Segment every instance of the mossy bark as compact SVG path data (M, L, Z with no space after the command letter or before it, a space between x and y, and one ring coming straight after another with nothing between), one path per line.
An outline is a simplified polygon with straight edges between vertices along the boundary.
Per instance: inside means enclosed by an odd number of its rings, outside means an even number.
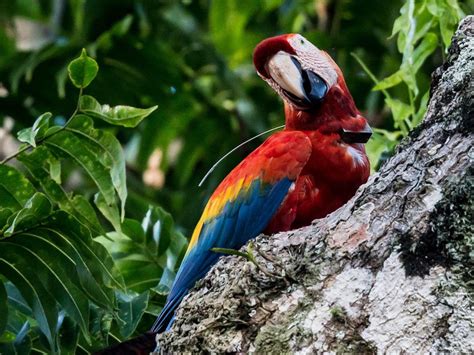
M435 352L474 353L473 272L474 149L473 128L474 16L469 16L461 24L454 38L446 64L434 71L429 106L424 121L398 147L395 155L359 189L355 197L339 210L305 228L272 236L259 236L255 242L258 267L241 257L224 257L184 300L178 311L171 331L157 337L163 352L209 352L310 353L332 352L372 353L397 352L420 353Z

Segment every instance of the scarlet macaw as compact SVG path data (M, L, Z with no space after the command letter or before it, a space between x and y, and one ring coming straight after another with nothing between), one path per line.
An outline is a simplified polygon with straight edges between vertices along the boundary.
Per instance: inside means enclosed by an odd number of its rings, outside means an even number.
M238 249L251 239L263 232L270 234L310 224L312 220L323 217L340 207L352 197L359 186L367 181L370 169L364 146L371 134L370 127L357 109L345 83L341 70L326 52L320 50L299 34L287 34L266 39L256 46L253 58L258 75L270 85L284 101L285 129L271 136L229 173L211 196L194 231L186 254L180 267L164 308L152 328L150 334L160 333L168 329L172 323L175 310L196 281L202 278L222 254L211 251L212 247Z

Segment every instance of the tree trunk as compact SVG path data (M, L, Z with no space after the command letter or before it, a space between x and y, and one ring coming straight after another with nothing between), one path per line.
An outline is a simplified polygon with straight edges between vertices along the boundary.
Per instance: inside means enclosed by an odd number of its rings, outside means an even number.
M474 231L473 126L474 16L468 16L460 25L454 37L447 62L432 75L431 97L424 121L398 147L395 155L359 189L355 197L340 209L307 227L270 237L261 235L253 243L258 266L240 257L224 257L192 291L181 304L171 331L157 337L163 352L209 352L308 353L335 352L378 353L425 353L429 352L474 353L473 277Z

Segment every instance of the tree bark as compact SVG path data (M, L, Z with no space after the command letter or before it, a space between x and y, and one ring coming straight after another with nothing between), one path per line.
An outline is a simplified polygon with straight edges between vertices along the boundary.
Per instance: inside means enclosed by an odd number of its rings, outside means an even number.
M433 73L430 102L424 120L398 147L395 155L359 189L355 197L340 209L307 227L270 237L261 235L253 243L258 266L240 257L224 257L190 293L181 304L171 331L157 336L162 352L210 352L307 353L338 352L375 353L425 353L429 352L474 353L473 275L474 231L473 126L474 16L463 19L453 39L447 62Z

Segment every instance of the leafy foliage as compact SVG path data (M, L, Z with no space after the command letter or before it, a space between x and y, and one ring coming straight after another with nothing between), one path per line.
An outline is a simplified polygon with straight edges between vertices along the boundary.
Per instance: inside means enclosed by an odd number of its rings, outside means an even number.
M75 86L82 89L88 86L96 76L99 68L96 61L89 57L88 57L85 49L83 49L81 53L80 57L72 61L68 66L68 71L69 77L74 85Z
M394 22L391 37L397 36L397 49L402 55L402 60L399 69L394 73L379 81L356 55L354 56L375 83L373 90L382 92L385 98L385 103L392 112L395 131L391 132L381 129L377 131L376 139L371 141L368 147L373 162L377 162L384 151L391 151L397 142L416 126L420 123L426 111L429 95L429 91L426 85L420 90L419 83L417 76L423 64L439 47L446 52L458 23L465 16L456 0L409 0L402 6L399 17ZM406 87L406 100L392 96L387 90L403 83Z
M91 96L82 96L82 89L89 85L97 73L97 63L82 50L81 56L70 63L69 77L80 90L77 108L64 125L51 124L52 113L41 114L31 127L18 131L18 139L25 143L17 152L3 160L0 169L0 307L2 313L0 351L28 353L32 349L49 353L74 352L77 347L87 351L107 344L109 336L119 339L129 337L135 330L140 320L149 307L156 313L156 308L150 300L149 289L159 285L162 275L173 275L180 256L187 243L185 238L175 231L170 215L157 207L150 208L142 224L132 219L124 220L125 204L127 198L125 161L120 143L110 132L94 128L93 118L100 119L112 124L134 127L155 110L157 106L145 109L123 106L114 107L102 106ZM99 192L95 196L95 207L83 195L67 192L62 180L62 168L65 164L79 167L95 184ZM5 164L15 157L23 166L14 168ZM103 233L110 227L103 222L104 217L114 228L115 232ZM107 251L108 241L112 246ZM135 268L130 267L137 260Z

